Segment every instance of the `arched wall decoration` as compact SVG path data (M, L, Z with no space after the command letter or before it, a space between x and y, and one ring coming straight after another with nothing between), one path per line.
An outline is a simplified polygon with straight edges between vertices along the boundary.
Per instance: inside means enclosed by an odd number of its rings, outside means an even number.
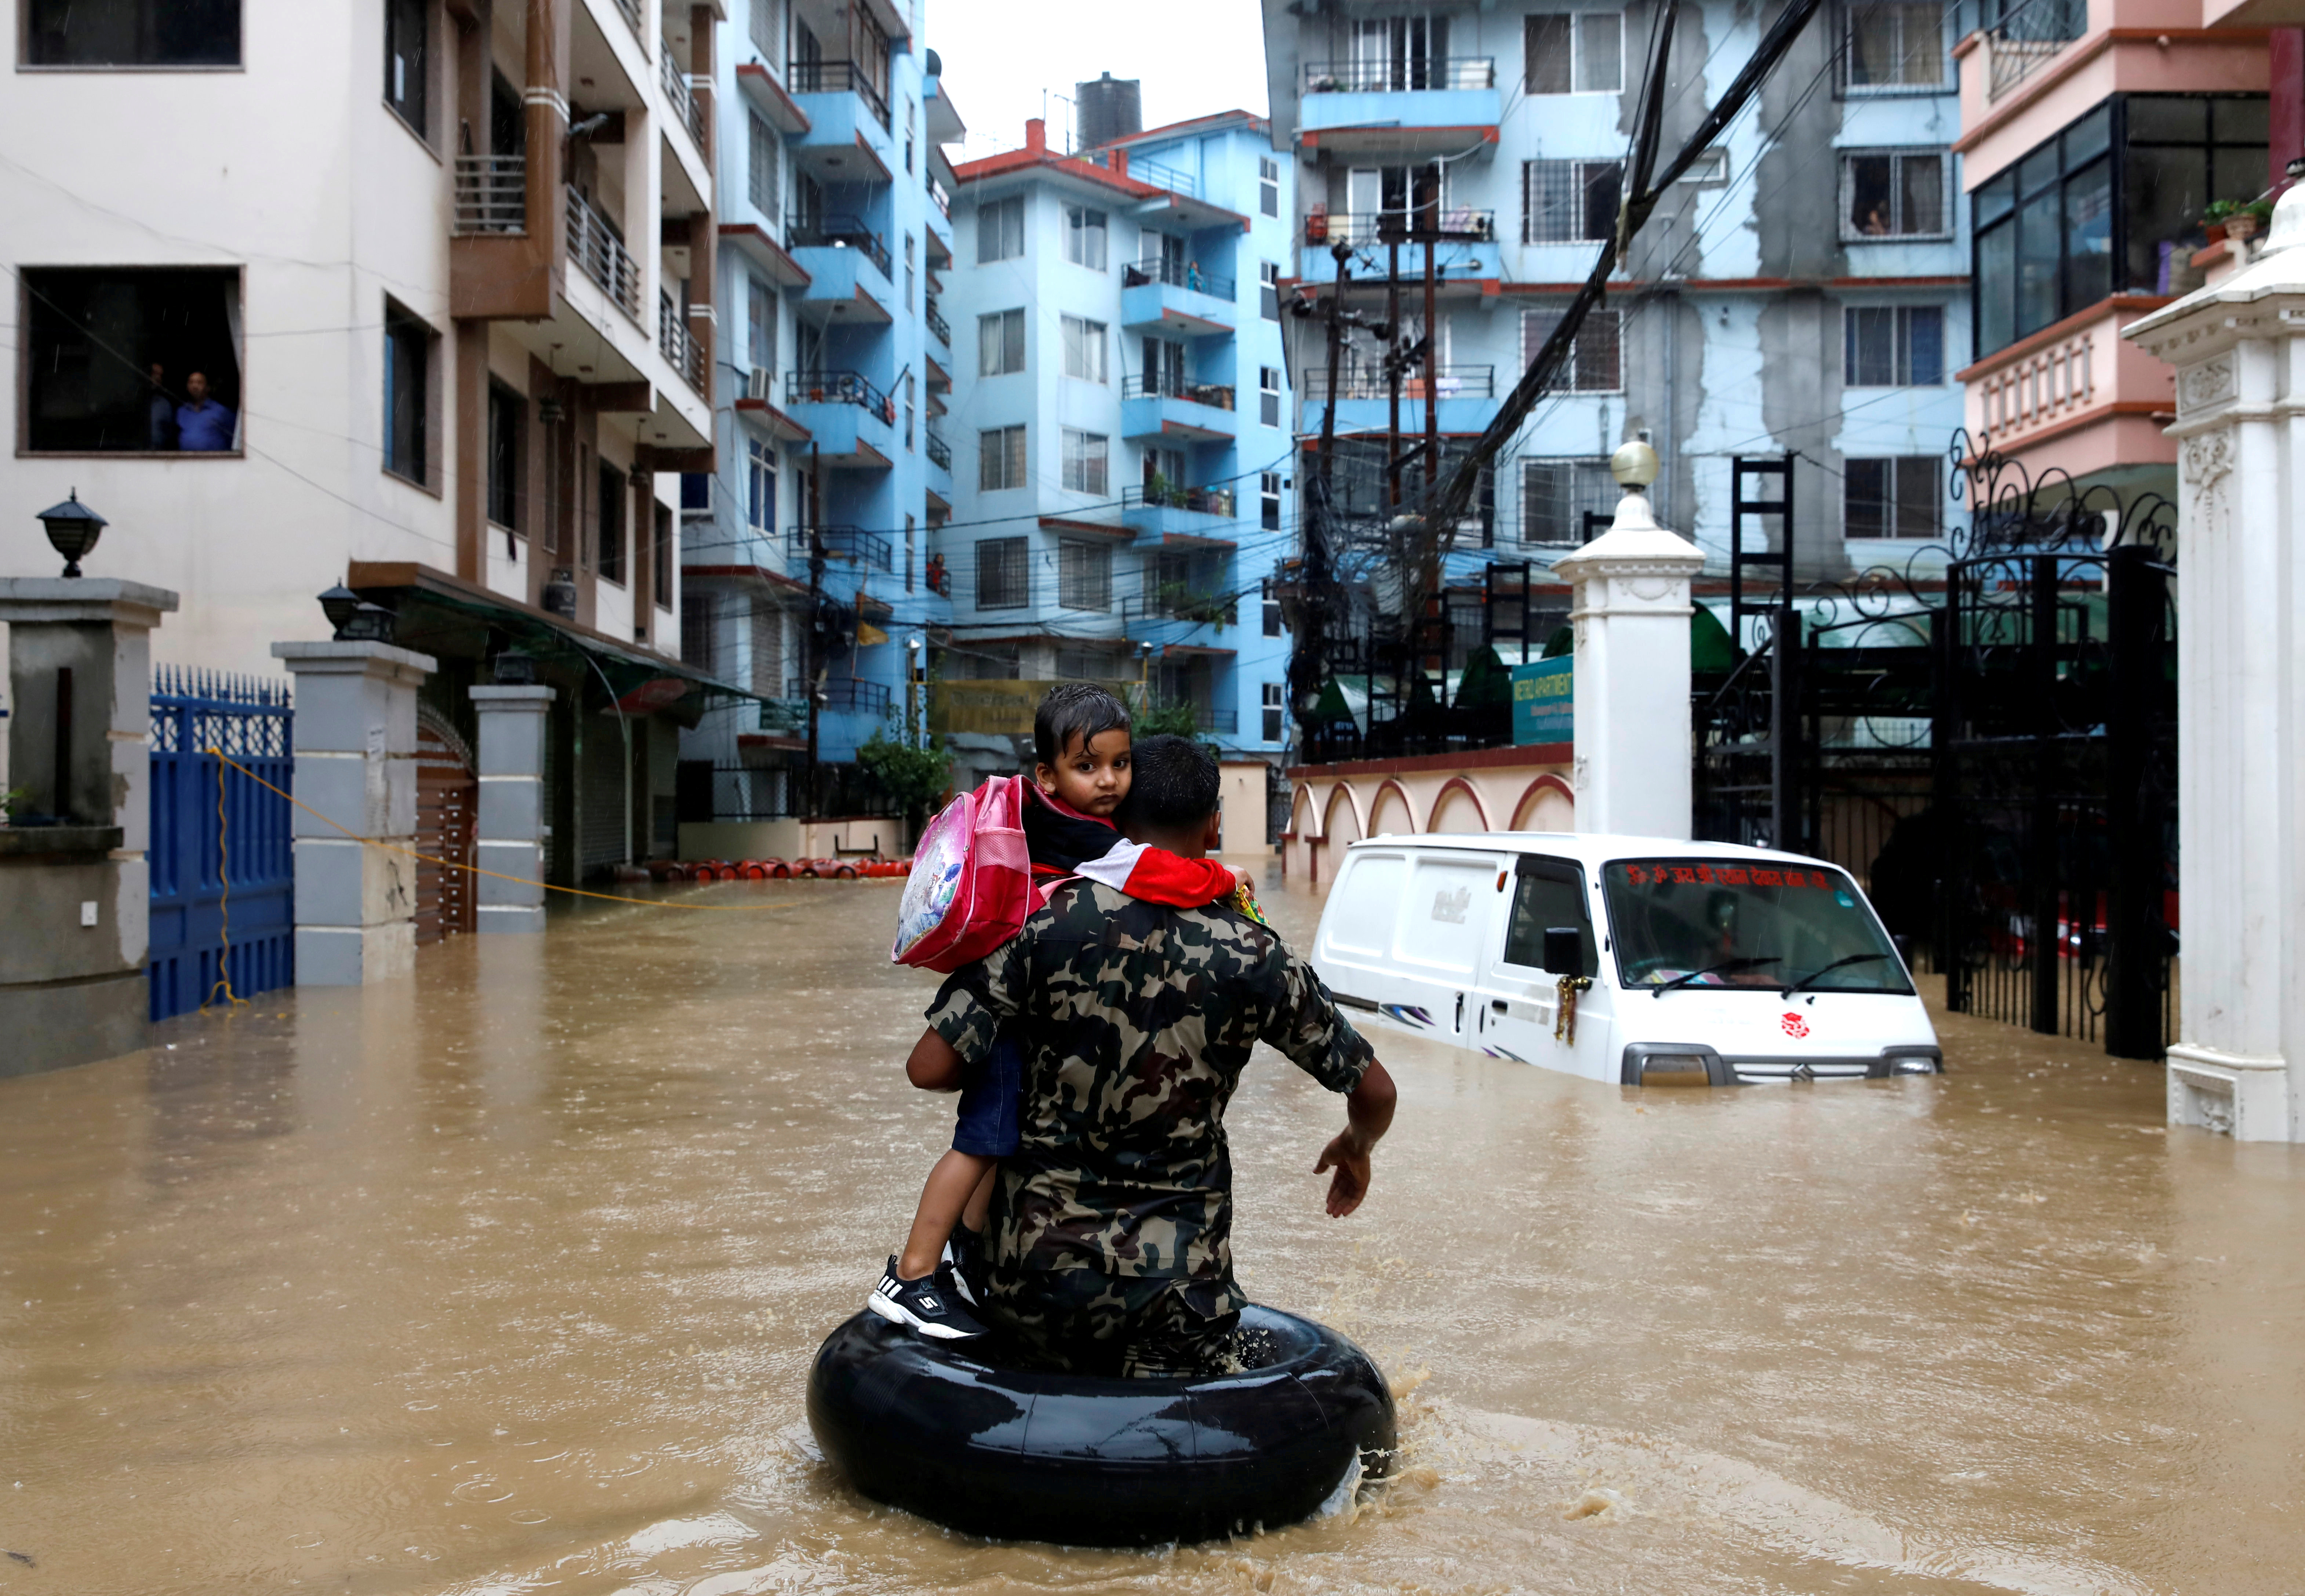
M1325 841L1335 836L1335 819L1338 804L1342 802L1352 822L1354 836L1346 841L1358 840L1368 836L1365 812L1360 804L1358 795L1348 781L1340 781L1331 790L1327 802L1323 807L1322 839Z
M1407 790L1397 779L1388 777L1381 785L1370 806L1369 828L1366 835L1377 835L1383 819L1388 794L1397 796L1406 818L1406 826L1400 835L1414 836L1422 829L1417 820L1414 801Z
M1575 795L1570 785L1555 775L1544 774L1533 780L1517 801L1511 820L1511 830L1529 829L1524 823L1531 818L1542 797L1548 793L1558 794L1574 811Z
M1427 822L1427 830L1434 829L1449 805L1451 794L1461 792L1470 802L1479 824L1477 829L1486 831L1493 828L1484 801L1478 790L1462 777L1451 777L1442 785L1435 798Z
M1321 813L1310 784L1299 782L1297 786L1292 799L1290 813L1290 829L1300 838L1309 840L1317 839L1322 834L1320 826Z

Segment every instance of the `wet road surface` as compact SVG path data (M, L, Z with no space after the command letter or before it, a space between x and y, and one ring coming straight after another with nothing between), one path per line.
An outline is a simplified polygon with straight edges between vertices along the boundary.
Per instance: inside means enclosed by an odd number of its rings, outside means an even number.
M613 1592L660 1596L797 1591L2289 1592L2305 1590L2305 1153L2163 1131L2158 1070L1978 1021L1942 1020L1947 1077L1707 1092L1610 1087L1384 1035L1402 1106L1361 1214L1329 1222L1311 1168L1341 1104L1264 1052L1233 1105L1239 1274L1258 1299L1333 1321L1377 1354L1404 1396L1405 1471L1339 1516L1224 1546L1126 1555L972 1542L855 1498L814 1456L802 1413L804 1378L817 1341L860 1304L949 1130L949 1100L908 1091L900 1066L934 981L887 965L891 885L792 882L668 890L772 908L744 917L594 904L557 915L547 937L468 938L423 952L415 981L364 991L304 990L162 1026L149 1054L0 1084L0 1592ZM1274 920L1304 946L1318 901L1272 888Z

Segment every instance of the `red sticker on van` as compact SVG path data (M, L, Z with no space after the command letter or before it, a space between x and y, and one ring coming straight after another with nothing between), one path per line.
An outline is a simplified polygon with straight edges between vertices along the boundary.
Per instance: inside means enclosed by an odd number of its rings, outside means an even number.
M1781 1017L1781 1027L1787 1035L1795 1038L1804 1038L1809 1033L1809 1025L1800 1014L1788 1012Z

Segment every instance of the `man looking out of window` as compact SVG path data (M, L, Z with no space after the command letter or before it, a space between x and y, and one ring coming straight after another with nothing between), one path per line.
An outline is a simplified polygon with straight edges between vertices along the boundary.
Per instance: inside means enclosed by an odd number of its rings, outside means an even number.
M187 402L177 408L175 418L179 448L186 452L229 452L234 448L234 412L208 397L208 385L204 373L195 370L186 377Z

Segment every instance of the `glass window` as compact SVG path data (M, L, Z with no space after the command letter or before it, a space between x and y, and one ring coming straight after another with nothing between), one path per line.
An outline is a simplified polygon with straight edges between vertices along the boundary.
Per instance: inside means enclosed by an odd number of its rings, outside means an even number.
M1280 318L1279 287L1280 269L1276 262L1259 262L1260 291L1260 311L1263 319L1278 322Z
M747 357L749 365L764 375L748 383L747 395L753 399L772 400L775 396L769 390L777 363L775 297L768 284L758 277L747 276Z
M1573 929L1579 934L1579 966L1575 970L1546 972L1551 974L1592 976L1598 973L1597 950L1586 891L1579 868L1569 862L1523 854L1517 866L1518 875L1502 962L1528 969L1544 970L1544 939L1548 930Z
M772 67L780 67L782 63L782 8L784 0L750 0L748 22L751 41L765 64Z
M978 264L984 264L1024 256L1024 202L1021 195L980 206L977 212Z
M980 376L993 376L1020 372L1025 369L1025 313L1021 309L980 316Z
M432 333L425 324L396 307L387 306L385 327L384 465L387 471L418 483L427 483L430 400L429 384Z
M764 535L772 534L777 522L777 464L774 446L760 439L747 437L748 492L746 505L748 523L754 531Z
M977 578L976 606L979 610L1023 607L1029 603L1028 538L1017 537L983 539L975 545Z
M1260 207L1263 215L1275 217L1279 216L1279 163L1274 158L1259 157Z
M1066 428L1062 433L1061 487L1069 491L1102 496L1108 492L1109 438L1105 436Z
M1570 391L1598 393L1621 390L1621 314L1619 310L1596 307L1588 310L1580 325L1561 374L1568 379L1561 386ZM1526 310L1522 314L1522 365L1533 363L1565 313L1557 307Z
M1927 306L1893 307L1844 307L1844 384L1850 386L1936 386L1944 381L1942 308Z
M1025 487L1025 428L1020 425L980 431L980 491L995 491Z
M1273 743L1283 741L1285 734L1283 685L1278 683L1264 683L1262 688L1262 735L1263 742ZM1279 635L1277 619L1271 619L1266 635ZM1278 604L1268 604L1267 610L1278 612Z
M776 134L763 118L747 109L748 148L747 191L751 205L775 226L780 225L778 152Z
M27 319L22 370L26 409L25 446L30 452L231 452L238 448L240 277L237 268L23 268L19 275Z
M1522 539L1527 543L1575 546L1586 541L1586 516L1611 517L1621 496L1605 458L1532 459L1523 461Z
M1946 163L1943 150L1910 152L1884 151L1852 153L1841 157L1842 237L1851 242L1921 237L1942 237L1948 232L1944 188Z
M1067 204L1066 208L1065 258L1069 262L1100 271L1107 268L1108 216L1104 210Z
M386 0L386 101L419 135L429 135L427 88L430 66L429 28L432 0Z
M1579 92L1620 92L1622 89L1622 20L1620 12L1535 13L1524 20L1525 72L1527 92L1533 95Z
M1622 983L1629 988L1661 987L1676 981L1715 990L1779 993L1794 982L1811 989L1911 994L1900 958L1853 885L1841 871L1693 859L1612 861L1601 870L1603 887Z
M1943 5L1939 0L1851 0L1844 8L1845 89L1853 94L1942 89L1950 82Z
M1279 472L1261 472L1260 489L1260 524L1263 530L1278 531L1280 527L1281 494L1281 479Z
M629 481L623 471L606 461L599 462L597 505L598 525L598 572L602 580L622 585L625 582L625 500Z
M1059 603L1062 608L1101 612L1110 610L1111 602L1111 549L1110 545L1067 539L1059 543Z
M1108 329L1105 324L1066 315L1059 319L1064 346L1065 376L1077 379L1102 384L1108 381Z
M126 66L149 67L233 65L241 61L241 0L28 0L24 20L25 64L35 66L89 67Z
M1613 234L1620 206L1622 163L1540 160L1523 163L1524 243L1603 241Z
M1941 525L1939 511L1944 497L1944 461L1927 455L1848 460L1844 462L1844 538L1930 539L1937 537Z
M1280 407L1280 373L1279 369L1260 367L1260 399L1262 425L1276 428L1281 424Z
M489 521L510 531L520 529L519 509L523 497L524 454L522 446L525 399L502 384L491 380L489 389L488 413L489 437L487 492Z

